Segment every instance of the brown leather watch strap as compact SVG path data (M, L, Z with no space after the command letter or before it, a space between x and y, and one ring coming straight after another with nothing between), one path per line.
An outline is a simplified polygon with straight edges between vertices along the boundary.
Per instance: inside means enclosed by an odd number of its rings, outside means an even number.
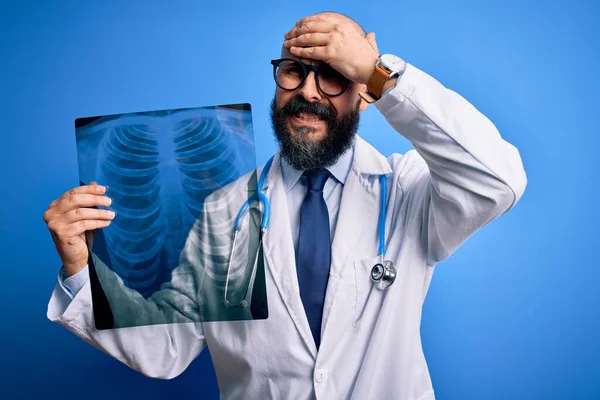
M359 96L365 101L370 104L376 102L378 99L374 97L371 93L367 92L359 92Z
M368 92L359 94L363 99L369 103L372 103L378 100L382 95L383 89L390 76L390 73L380 66L378 64L371 75L367 84L367 88Z
M389 72L379 65L377 65L374 70L367 84L368 91L378 98L381 98L384 87L389 78L390 74Z

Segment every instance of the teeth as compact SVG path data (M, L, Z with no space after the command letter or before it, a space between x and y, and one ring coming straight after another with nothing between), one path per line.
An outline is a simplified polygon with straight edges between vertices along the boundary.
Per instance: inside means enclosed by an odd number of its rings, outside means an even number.
M312 114L300 113L296 115L301 119L310 122L314 122L319 121L319 118Z

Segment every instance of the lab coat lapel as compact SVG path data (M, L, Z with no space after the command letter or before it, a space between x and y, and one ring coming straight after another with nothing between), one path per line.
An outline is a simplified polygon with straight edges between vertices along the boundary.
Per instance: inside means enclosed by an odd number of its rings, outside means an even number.
M329 283L324 306L322 329L323 336L328 325L330 313L339 284L342 280L342 274L355 273L348 268L349 256L354 252L358 239L367 232L374 232L372 225L378 226L380 193L379 175L392 173L392 171L386 159L376 150L357 135L356 140L354 157L351 170L344 185L339 211L337 224L332 245L332 260ZM369 224L367 230L365 224ZM374 252L373 257L377 256Z
M317 351L299 293L294 250L286 196L283 183L280 165L279 152L274 157L270 171L263 187L263 191L270 200L270 207L271 211L269 228L264 238L264 251L266 262L284 303L307 348L315 358ZM273 304L273 300L268 303Z

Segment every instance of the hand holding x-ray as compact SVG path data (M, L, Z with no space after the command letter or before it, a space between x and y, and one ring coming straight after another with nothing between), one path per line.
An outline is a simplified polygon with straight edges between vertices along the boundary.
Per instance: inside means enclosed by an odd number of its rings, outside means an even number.
M104 196L107 188L94 182L88 185L72 188L51 203L43 216L50 232L64 268L68 276L72 276L83 269L87 263L89 255L88 246L93 240L94 231L108 226L115 216L114 210L99 210L98 206L110 206L111 200L108 196Z
M251 201L256 192L256 165L250 105L235 105L136 113L77 119L76 126L80 187L71 189L53 203L45 216L69 276L88 266L96 326L100 329L155 324L268 318L260 232L260 203ZM234 250L232 220L245 200L250 200L250 210L242 222L244 228Z

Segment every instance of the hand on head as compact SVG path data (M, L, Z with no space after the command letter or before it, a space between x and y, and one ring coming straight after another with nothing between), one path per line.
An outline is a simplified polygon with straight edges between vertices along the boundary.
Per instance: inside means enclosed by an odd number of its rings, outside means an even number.
M282 156L297 169L317 169L331 165L350 148L359 125L359 112L367 108L368 103L360 99L359 93L366 91L366 85L375 68L379 54L373 32L367 35L363 28L353 20L340 14L327 12L300 19L293 28L285 34L286 40L283 45L281 59L272 61L276 85L276 94L271 105L271 118L276 139L279 143Z
M353 20L340 14L327 12L313 15L303 18L296 23L295 27L285 34L284 47L288 49L293 56L327 63L352 81L361 84L366 84L374 69L379 55L374 32L367 34L360 25Z

